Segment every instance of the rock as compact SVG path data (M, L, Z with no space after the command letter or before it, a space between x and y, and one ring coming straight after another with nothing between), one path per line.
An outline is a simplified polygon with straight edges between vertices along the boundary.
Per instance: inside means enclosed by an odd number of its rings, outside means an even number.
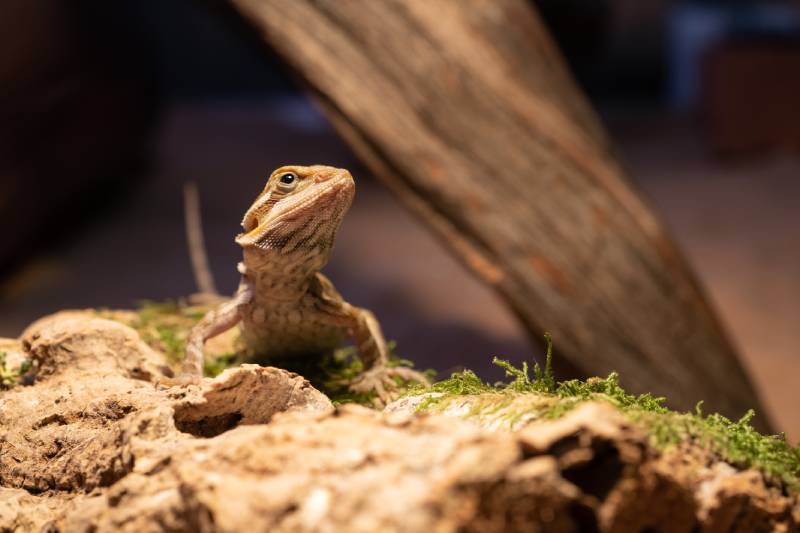
M513 424L498 416L465 416L490 413L464 406L516 405L537 399L490 396L466 398L444 413L416 413L424 399L403 399L383 412L352 405L337 407L299 375L275 368L243 365L195 385L169 388L157 384L164 376L165 356L147 346L130 327L83 312L65 312L40 320L23 333L21 346L35 363L36 381L0 393L0 531L136 532L141 531L440 531L727 531L745 524L747 530L794 530L800 513L797 497L781 494L754 471L738 471L696 451L659 452L650 445L646 434L607 403L584 403L557 420L513 417Z
M24 331L21 337L23 346L31 356L37 368L37 379L41 380L56 377L62 380L69 380L78 375L84 378L111 375L128 378L149 380L157 376L170 375L163 357L148 347L134 330L115 321L94 317L90 311L64 311L36 321Z
M703 525L702 532L713 532L770 530L775 531L786 530L788 524L794 527L788 531L797 531L799 522L800 508L795 498L777 497L775 491L765 487L759 474L753 471L741 472L726 464L717 463L704 470L704 479L697 489L697 499L700 504L699 515Z
M312 387L308 381L296 374L279 369L250 364L226 370L213 380L205 380L200 390L182 398L173 405L175 423L179 430L200 437L209 437L217 435L238 425L265 424L277 413L289 411L328 412L334 408L326 396Z
M76 510L65 523L69 531L146 531L155 523L165 523L178 530L223 531L453 531L463 528L479 531L523 531L541 515L571 530L594 523L590 509L574 499L580 492L558 476L556 467L533 469L517 468L526 461L516 439L510 435L488 434L471 424L442 417L416 417L403 422L364 408L346 407L314 417L298 413L277 415L269 425L239 427L211 439L196 440L172 452L170 463L151 475L129 475L106 492L106 502Z
M547 458L548 462L522 467L539 469L545 464L577 489L581 499L593 509L599 529L603 531L657 530L662 531L712 531L795 530L799 527L800 503L796 494L786 495L779 487L771 487L757 470L741 471L704 452L700 447L693 449L683 447L663 454L652 447L647 436L609 404L592 402L582 404L560 419L549 421L538 419L535 413L542 412L543 402L553 401L530 395L486 394L456 397L424 409L426 399L442 397L440 392L402 398L388 405L384 410L394 416L409 416L421 409L450 417L465 419L488 431L515 431L526 453Z
M221 432L241 424L266 423L276 412L291 410L326 412L332 409L330 402L301 377L282 370L249 365L227 371L216 378L203 380L200 385L175 389L159 388L151 381L164 376L165 359L141 341L134 330L116 322L98 318L84 312L63 312L36 322L22 334L22 343L36 364L36 383L29 387L17 387L0 395L0 479L3 487L26 490L31 495L53 490L61 494L82 494L111 485L136 469L164 460L164 452L209 431ZM11 523L5 519L18 500L5 493L4 522Z

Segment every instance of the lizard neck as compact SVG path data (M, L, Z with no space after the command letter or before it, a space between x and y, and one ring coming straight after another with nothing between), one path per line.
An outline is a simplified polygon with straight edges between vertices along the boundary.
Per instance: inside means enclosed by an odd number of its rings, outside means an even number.
M244 248L243 261L245 268L244 276L252 282L255 288L256 298L261 301L269 300L282 301L298 300L307 292L309 284L314 275L327 263L329 253L317 250L313 253L309 250L299 251L288 253L283 249L257 248Z

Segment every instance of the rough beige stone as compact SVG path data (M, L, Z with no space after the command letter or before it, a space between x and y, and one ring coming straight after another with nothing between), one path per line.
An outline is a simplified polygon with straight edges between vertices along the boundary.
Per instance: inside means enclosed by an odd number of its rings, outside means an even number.
M282 370L248 365L227 371L213 380L204 380L200 385L176 389L158 388L156 384L164 358L144 344L133 330L119 323L68 311L43 319L28 328L21 339L36 364L37 380L34 386L16 388L0 395L0 481L4 487L22 488L32 493L47 491L85 492L110 485L130 472L137 462L150 463L157 452L198 435L223 431L239 424L266 423L274 413L293 409L325 411L333 408L328 399L309 385L302 377Z
M24 362L28 360L28 357L21 344L17 339L0 338L0 352L4 353L5 370L18 373Z
M384 413L357 406L335 407L301 376L278 369L246 364L190 387L168 388L156 385L166 374L163 355L150 349L129 327L87 313L68 312L44 318L26 330L20 343L38 375L34 384L0 392L0 531L138 532L157 531L443 532L458 531L661 531L796 530L800 508L796 497L781 494L754 472L741 472L705 457L679 450L664 455L651 448L646 435L607 404L584 404L555 422L528 418L519 430L491 416L462 420L463 406L441 414L417 414L419 400L407 399Z

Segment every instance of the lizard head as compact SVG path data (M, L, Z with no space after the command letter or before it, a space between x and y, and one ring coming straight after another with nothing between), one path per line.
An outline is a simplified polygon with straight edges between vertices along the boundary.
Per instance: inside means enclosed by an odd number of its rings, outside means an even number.
M353 199L355 187L353 178L347 170L318 165L310 166L284 166L277 169L271 174L264 189L245 214L242 222L243 232L236 237L236 242L245 249L274 249L290 251L305 249L330 250L341 222Z

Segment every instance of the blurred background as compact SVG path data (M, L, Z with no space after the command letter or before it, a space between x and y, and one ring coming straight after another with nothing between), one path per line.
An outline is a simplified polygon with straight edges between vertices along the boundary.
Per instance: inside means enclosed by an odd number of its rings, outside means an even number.
M467 366L491 381L503 377L489 362L494 355L517 362L534 357L524 335L493 292L479 284L368 174L277 60L271 57L254 32L220 3L196 0L85 2L5 0L0 27L0 336L15 337L38 316L65 308L98 307L125 308L142 299L181 298L195 291L183 227L182 185L189 180L198 184L210 263L220 291L231 293L239 280L234 267L242 254L233 241L242 215L275 167L289 163L323 163L351 169L359 191L326 271L350 302L373 309L403 356L445 373ZM796 442L800 430L800 238L800 1L536 0L536 4L581 84L603 119L638 188L667 223L700 278L781 428Z

